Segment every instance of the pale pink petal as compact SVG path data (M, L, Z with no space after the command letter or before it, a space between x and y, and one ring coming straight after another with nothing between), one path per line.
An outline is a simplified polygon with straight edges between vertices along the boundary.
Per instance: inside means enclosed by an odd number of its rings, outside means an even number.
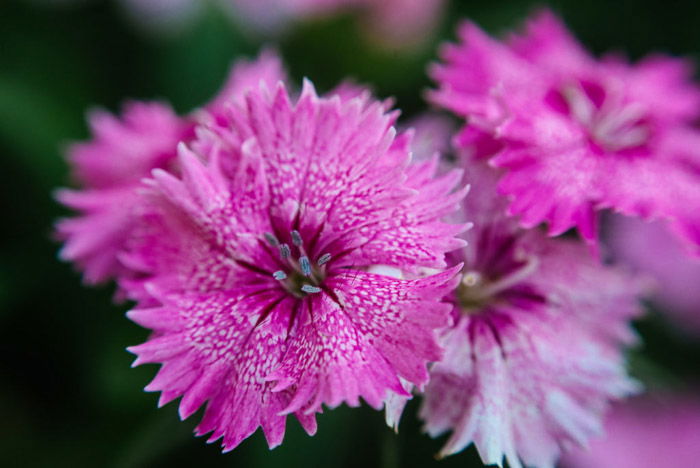
M700 260L690 256L676 238L670 234L662 222L646 222L637 219L619 216L610 219L608 233L606 238L612 258L617 262L626 265L642 273L649 275L654 284L652 300L658 304L660 310L682 330L689 331L694 333L700 331L700 290L697 286L700 279Z
M641 313L637 299L645 284L625 271L602 265L590 254L586 245L574 239L549 239L540 230L522 230L515 219L505 217L506 199L495 192L500 173L485 166L477 152L460 153L458 162L466 171L465 177L472 182L472 193L463 202L464 216L474 220L474 227L461 235L469 243L462 251L449 254L452 261L465 261L461 281L449 300L453 303L453 324L441 330L441 343L445 349L444 357L432 366L420 413L428 433L434 437L452 431L439 455L448 456L474 444L484 464L553 468L564 449L585 443L600 431L604 412L609 403L638 391L638 384L626 375L622 347L635 343L636 337L629 322Z

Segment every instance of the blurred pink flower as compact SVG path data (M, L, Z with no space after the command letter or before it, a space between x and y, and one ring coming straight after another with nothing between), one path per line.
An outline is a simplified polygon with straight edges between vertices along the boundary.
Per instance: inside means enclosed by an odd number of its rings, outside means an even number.
M700 133L690 125L700 114L700 90L691 81L691 66L685 61L660 55L649 57L632 66L619 56L610 56L597 60L586 52L552 13L544 11L528 21L523 34L511 36L505 43L493 40L472 23L464 23L459 30L461 44L445 46L441 54L445 63L434 66L430 71L440 88L430 94L432 101L468 119L470 126L495 140L497 152L490 159L490 164L506 170L499 183L500 192L512 197L508 213L519 216L524 228L548 221L550 235L557 235L575 226L590 243L596 240L596 210L608 208L628 215L651 219L662 218L670 221L673 229L700 255Z
M130 102L125 107L122 117L116 117L104 111L90 113L89 120L93 135L92 141L74 144L68 148L68 156L75 180L81 189L62 189L56 195L60 202L80 213L78 216L60 221L57 226L58 238L66 242L60 253L62 259L74 262L84 273L84 280L89 283L101 282L127 272L119 258L123 250L125 241L132 232L134 220L139 214L142 201L138 193L142 179L148 176L154 168L168 169L177 172L175 158L178 141L187 141L194 136L195 116L184 118L177 116L169 106L159 103ZM272 51L264 51L256 61L241 60L233 65L226 84L218 96L205 108L215 116L223 113L226 100L242 99L245 90L262 82L272 85L286 78L280 60Z
M636 296L640 289L636 280L620 271L601 265L592 258L583 244L570 239L548 239L540 231L520 229L513 219L504 215L504 199L496 195L497 173L465 154L466 180L472 182L471 191L463 203L463 216L473 221L475 227L462 235L469 243L463 250L450 255L453 262L465 262L460 284L451 297L453 324L442 331L441 340L446 356L432 366L420 413L428 433L434 438L448 431L453 431L439 456L455 454L474 443L484 463L502 466L504 456L510 466L554 467L563 447L584 443L600 431L602 415L610 401L637 391L637 384L627 376L621 347L636 342L628 322L639 313ZM396 401L387 404L389 423L396 421Z
M611 413L606 421L604 438L592 440L589 449L580 449L566 456L562 465L566 468L672 468L697 466L700 459L700 403L696 398L670 397L642 397L617 406Z
M445 0L364 0L367 11L365 25L371 37L376 38L379 43L391 48L407 49L421 45L430 37L438 25L448 5Z
M609 230L606 237L612 258L617 262L628 265L641 273L647 273L655 282L653 300L657 303L663 313L672 319L686 331L700 332L700 259L689 257L678 239L671 235L661 222L646 222L642 220L620 216L610 217Z
M220 7L241 27L253 33L261 33L267 35L278 35L288 29L293 23L348 13L356 14L369 37L376 39L380 45L392 48L407 49L420 45L432 34L444 13L446 6L446 0L218 0L212 3ZM203 4L200 0L122 0L128 14L144 28L167 32L181 29L196 18L201 12Z
M69 161L73 168L75 179L82 185L81 190L63 189L57 193L58 201L79 212L79 216L60 221L56 226L58 237L66 243L60 253L61 259L74 262L84 273L84 280L89 283L97 283L113 277L124 269L117 258L129 233L139 204L138 188L142 177L146 177L152 169L168 167L175 157L177 142L187 138L190 131L188 124L177 116L168 105L157 103L132 102L126 105L121 119L102 111L93 112L88 119L95 139L89 142L74 144L69 149Z
M149 301L129 313L131 319L155 332L147 342L129 349L139 356L134 364L162 363L159 373L145 389L161 392L160 405L182 396L178 411L184 419L209 401L196 434L211 433L210 442L223 437L223 449L228 452L261 426L271 448L282 442L287 414L294 414L310 435L316 431L315 415L323 406L358 405L360 397L378 409L389 391L405 395L401 379L416 385L428 381L426 363L441 358L434 331L447 324L450 306L440 301L453 286L458 266L429 277L408 280L372 273L368 269L379 264L409 272L421 267L445 269L444 253L464 244L453 236L464 228L439 221L455 208L465 191L452 192L462 175L455 171L434 179L435 160L408 167L409 148L403 136L396 137L393 124L397 115L364 94L356 98L318 97L308 81L297 101L290 98L285 87L251 89L240 102L232 101L223 119L197 129L197 138L188 146L180 145L180 177L158 169L153 175L148 196L151 206L130 245L129 264L140 265L146 282L139 286L160 304L155 306Z
M132 21L145 30L150 30L162 33L170 33L182 30L189 26L198 16L201 12L205 2L198 0L121 0L125 13Z

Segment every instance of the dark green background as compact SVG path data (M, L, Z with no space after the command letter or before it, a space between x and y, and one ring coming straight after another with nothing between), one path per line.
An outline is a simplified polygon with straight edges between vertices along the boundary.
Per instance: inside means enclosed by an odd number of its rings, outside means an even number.
M355 409L341 408L319 416L319 435L309 439L291 417L284 446L270 452L258 432L229 455L221 455L218 446L190 436L198 416L179 423L175 403L156 411L157 395L141 391L155 372L155 365L130 370L131 357L124 347L141 342L148 334L123 316L129 305L111 305L112 287L84 288L70 266L56 261L58 245L51 240L52 223L66 212L51 199L51 191L70 182L60 149L68 141L86 138L85 109L97 105L116 111L126 98L167 99L182 113L205 101L216 91L234 57L255 54L262 42L243 35L220 15L207 13L194 27L178 37L159 38L133 29L112 3L95 0L71 7L48 7L15 0L0 0L0 130L2 226L0 240L0 466L76 467L81 466L149 467L154 466L367 467L480 466L473 448L439 463L432 458L442 443L422 436L412 403L397 436L383 425L383 415L367 408ZM429 84L424 72L426 62L434 59L436 42L452 37L457 19L468 15L494 33L513 26L536 5L529 1L470 0L452 3L436 40L422 52L407 54L382 52L361 39L350 17L298 27L278 42L294 80L308 75L323 91L348 76L372 85L380 96L395 96L408 117L424 108L420 94ZM653 50L696 56L700 45L700 4L696 1L648 1L572 0L551 2L587 46L597 52L619 49L637 58ZM648 344L632 356L633 372L653 387L688 388L699 380L700 348L653 316L637 325Z

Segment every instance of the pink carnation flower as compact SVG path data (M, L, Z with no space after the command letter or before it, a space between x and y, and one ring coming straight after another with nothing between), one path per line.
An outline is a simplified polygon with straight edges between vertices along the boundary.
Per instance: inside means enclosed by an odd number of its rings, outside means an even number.
M647 397L618 406L606 420L606 436L600 439L592 441L589 448L575 451L566 457L562 466L568 468L669 468L697 466L700 455L700 403L694 398L676 397Z
M648 274L655 283L652 299L666 315L686 331L700 333L700 266L700 259L688 256L678 239L672 236L661 222L646 222L642 220L620 216L616 216L610 219L607 240L611 256L616 262L628 265L641 273Z
M121 119L102 111L93 112L88 119L95 139L89 142L74 144L69 149L69 161L73 167L75 179L82 185L82 190L63 189L56 196L61 203L81 213L79 216L61 221L57 226L58 237L66 242L60 253L62 259L74 262L84 271L84 280L89 283L101 282L120 273L124 269L117 258L128 235L139 201L137 190L141 179L149 174L153 168L168 167L175 157L177 143L188 136L188 125L175 114L169 106L159 103L132 102L126 105Z
M553 467L562 450L575 444L583 444L600 430L602 414L610 400L625 397L638 387L626 374L620 345L634 343L636 337L629 327L629 320L639 313L635 295L639 288L635 281L619 271L597 264L583 244L570 239L548 239L538 230L525 231L504 215L504 199L495 195L497 173L466 157L467 180L473 181L472 190L464 203L464 216L474 221L474 228L466 233L467 247L453 257L453 261L465 263L460 284L451 296L453 324L442 331L441 343L445 349L445 357L432 366L420 413L428 433L434 437L451 430L451 435L439 455L453 454L474 443L484 463L502 465L504 456L510 466ZM389 402L388 421L396 422L396 402Z
M130 264L140 265L148 279L142 287L162 305L139 307L129 313L131 319L155 332L145 344L130 348L138 357L134 364L163 363L147 391L161 391L160 406L182 395L179 410L184 419L209 401L196 434L212 433L210 440L223 439L224 450L231 450L261 426L271 448L282 442L287 414L294 414L309 434L316 432L315 412L344 403L357 406L360 398L378 409L389 391L405 395L400 379L417 385L428 381L426 363L441 358L433 331L447 324L450 306L439 300L455 286L456 267L422 279L400 279L369 272L368 268L381 264L408 272L424 267L445 269L444 252L464 245L453 236L464 228L438 221L453 210L465 191L451 192L462 176L456 171L434 179L435 161L407 167L409 152L404 138L395 138L394 113L386 113L383 104L363 96L351 99L318 97L308 81L297 101L292 101L281 83L273 92L264 86L247 94L244 102L232 102L226 124L197 129L199 137L188 146L180 146L181 177L156 169L151 182L151 207L131 245Z
M430 71L440 88L430 95L433 101L468 119L470 126L495 140L497 152L489 161L494 166L507 169L499 184L500 192L512 197L508 213L520 216L521 224L526 228L548 221L550 235L557 235L572 227L577 227L585 239L592 242L596 236L596 210L607 208L632 216L668 219L676 232L691 243L700 254L700 216L697 209L700 199L700 174L699 133L690 126L700 113L700 90L690 82L691 71L688 62L660 55L649 57L633 66L617 55L597 60L586 52L552 13L545 11L528 21L525 32L504 42L493 40L472 23L464 23L459 31L460 45L447 45L441 53L445 63L436 66Z
M61 221L57 226L58 237L66 243L60 254L62 259L74 262L84 273L85 282L96 283L128 273L120 260L126 239L130 236L142 202L138 192L143 178L147 177L154 168L177 170L175 163L177 143L192 138L195 118L179 118L168 105L158 103L131 102L125 106L123 116L119 118L102 111L93 112L89 118L94 140L73 145L68 149L69 161L81 190L60 190L56 196L63 204L79 212L79 216ZM207 106L207 110L216 117L224 112L225 101L240 99L246 89L262 81L271 85L286 77L279 59L272 51L263 51L256 61L239 60L232 68L227 82L217 97Z

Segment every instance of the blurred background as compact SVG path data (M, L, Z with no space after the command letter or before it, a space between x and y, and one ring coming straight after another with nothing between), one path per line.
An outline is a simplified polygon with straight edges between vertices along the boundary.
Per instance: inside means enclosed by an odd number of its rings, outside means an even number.
M141 391L156 371L155 366L129 367L133 357L124 348L142 342L148 333L125 318L129 304L112 305L113 287L82 287L80 275L56 259L59 245L52 240L52 223L68 213L51 198L55 188L71 184L62 150L68 142L88 138L84 112L96 106L116 112L127 99L167 99L182 114L209 100L223 81L230 63L239 56L253 56L264 45L276 45L297 84L306 75L325 91L346 77L371 86L380 97L394 96L406 119L426 108L421 92L429 86L425 65L436 58L437 43L453 38L458 19L469 16L493 34L512 28L541 3L524 0L470 0L446 2L432 33L410 33L415 41L382 38L391 16L367 24L367 18L351 14L329 15L284 24L260 24L231 12L225 13L202 0L191 2L166 23L128 7L135 1L0 0L0 200L4 213L0 238L0 467L151 467L198 466L373 467L481 466L473 448L440 462L433 459L444 440L432 440L421 434L414 401L406 412L398 436L383 424L383 414L364 407L354 411L344 407L320 415L318 435L308 438L291 417L284 445L270 452L259 432L229 455L191 435L199 415L180 423L175 402L157 411L157 395ZM620 50L635 59L654 50L700 59L700 4L695 0L659 2L655 0L565 0L549 2L591 51ZM631 355L632 373L653 389L688 392L700 381L700 341L670 324L651 306L649 316L636 325L646 343Z

